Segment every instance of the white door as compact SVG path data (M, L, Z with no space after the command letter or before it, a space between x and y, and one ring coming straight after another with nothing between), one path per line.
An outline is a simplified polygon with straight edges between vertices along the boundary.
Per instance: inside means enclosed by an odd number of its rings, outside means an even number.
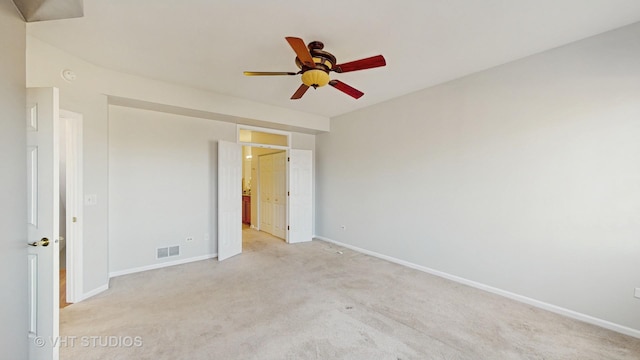
M286 239L286 153L283 151L278 153L259 156L259 179L260 187L259 191L260 211L260 230L284 239Z
M58 88L32 88L27 90L27 155L28 177L28 241L32 246L28 246L29 325L29 359L34 360L55 359L59 358L59 278L59 246L58 242L59 220L59 199L58 128L59 107Z
M309 150L292 150L289 151L289 203L288 214L289 222L288 243L294 243L311 241L313 236L312 231L313 217L312 206L313 177L312 166L312 152Z
M272 179L273 165L273 157L270 155L263 155L259 157L259 196L260 212L259 216L260 220L260 230L272 234L273 232L273 183Z
M284 239L286 238L286 152L281 152L273 155L273 170L272 174L273 192L273 230L272 234L277 237Z
M239 144L223 141L219 141L218 148L218 254L218 260L221 261L238 254L242 253L242 230L241 226L242 198L242 148Z

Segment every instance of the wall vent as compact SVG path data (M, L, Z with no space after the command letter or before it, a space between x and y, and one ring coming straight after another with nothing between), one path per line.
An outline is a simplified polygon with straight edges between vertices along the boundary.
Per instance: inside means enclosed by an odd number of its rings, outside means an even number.
M178 256L180 253L180 247L178 246L172 246L168 248L169 256Z
M180 254L180 246L172 246L168 247L156 248L156 258L158 259L170 257L179 256Z

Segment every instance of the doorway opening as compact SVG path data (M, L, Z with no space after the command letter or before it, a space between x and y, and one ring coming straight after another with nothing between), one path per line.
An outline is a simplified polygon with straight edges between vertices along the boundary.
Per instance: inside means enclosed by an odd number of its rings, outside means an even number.
M311 150L293 149L289 148L291 133L268 129L252 128L246 131L248 127L238 124L238 137L236 142L218 140L218 172L217 176L218 198L218 261L222 261L231 257L242 253L243 230L242 225L242 211L243 207L242 198L243 184L247 181L242 179L243 158L242 153L242 146L274 149L286 157L286 162L284 167L286 196L284 196L284 217L286 224L285 238L287 243L294 243L312 241L313 185L313 163ZM271 142L260 142L253 138L254 134L258 137L274 137L287 145L265 145ZM262 216L258 207L258 218L257 225L259 229ZM255 182L252 178L252 195L255 191ZM251 219L250 223L256 227L256 223Z
M82 294L82 247L83 195L82 136L82 115L77 113L64 110L60 110L58 131L59 157L59 259L60 285L60 309L81 300Z
M291 133L287 132L250 126L238 125L238 143L242 145L242 238L245 243L245 232L248 227L252 231L262 231L281 239L287 242L287 192L287 151L290 147Z
M243 150L242 165L242 214L243 242L245 242L245 230L262 231L286 241L287 187L286 158L286 151L279 149L248 146L244 145Z

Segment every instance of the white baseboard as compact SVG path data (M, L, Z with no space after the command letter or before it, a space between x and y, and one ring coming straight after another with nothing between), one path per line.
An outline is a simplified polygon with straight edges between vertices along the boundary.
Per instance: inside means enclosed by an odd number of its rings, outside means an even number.
M100 293L109 289L109 285L108 283L104 285L90 291L82 294L81 298L74 302L75 303L82 301L83 301Z
M178 265L209 259L217 257L217 253L215 254L211 254L193 257L189 258L166 262L134 268L111 272L109 274L109 278L146 271L156 269Z
M571 310L507 291L474 281L406 261L340 242L320 236L316 236L313 238L328 242L368 255L421 271L466 285L482 290L486 291L542 309L571 318L637 338L640 338L640 330L635 329Z

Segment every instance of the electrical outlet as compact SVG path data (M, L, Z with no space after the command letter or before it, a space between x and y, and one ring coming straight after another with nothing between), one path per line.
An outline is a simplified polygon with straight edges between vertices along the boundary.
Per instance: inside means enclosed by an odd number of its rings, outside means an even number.
M640 288L635 288L634 297L635 295L635 297L640 299Z
M346 231L346 225L341 225L340 228L342 231Z
M186 240L186 242L191 242L195 239L192 237L187 237Z

